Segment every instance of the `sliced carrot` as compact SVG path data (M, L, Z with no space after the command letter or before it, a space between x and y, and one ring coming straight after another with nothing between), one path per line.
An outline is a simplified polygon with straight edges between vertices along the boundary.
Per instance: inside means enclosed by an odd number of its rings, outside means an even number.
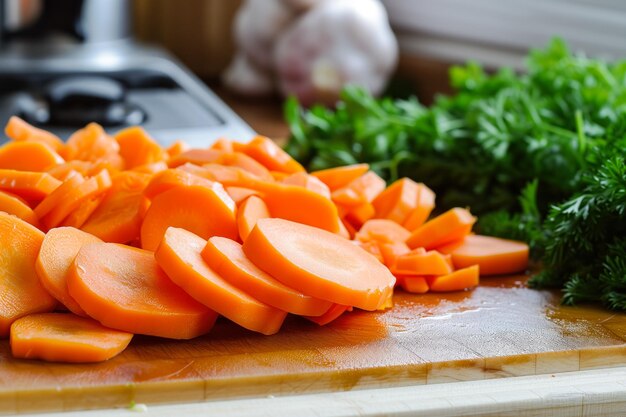
M34 209L35 214L41 219L49 213L56 207L64 201L68 199L73 190L85 181L83 176L75 171L72 171L66 180L41 201Z
M311 172L311 175L317 178L327 185L331 192L338 189L346 186L353 181L365 174L369 169L369 165L364 163L360 164L356 164L332 168Z
M272 176L275 181L282 181L292 174L276 171L270 171L270 172Z
M224 152L220 150L204 148L193 148L183 152L180 154L171 158L168 162L169 168L174 168L188 163L196 165L201 165L209 163L218 163Z
M457 270L447 275L433 277L429 279L429 287L431 291L438 292L442 292L459 291L475 287L479 284L479 277L480 273L478 264L467 268Z
M68 160L99 161L108 163L116 169L123 169L125 163L119 153L120 147L115 139L106 133L102 127L96 123L90 123L85 127L73 133L67 141L63 156Z
M381 242L378 246L385 265L389 268L394 268L397 258L400 256L408 254L412 250L403 242L388 242L390 243Z
M236 204L238 207L242 203L249 197L253 195L259 196L260 192L252 189L240 187L225 187L226 191Z
M427 220L435 206L435 194L432 190L422 183L418 183L419 191L415 207L408 215L403 224L406 229L413 231L422 225Z
M107 170L103 170L99 174L84 181L72 189L63 200L52 209L48 214L41 218L41 223L49 229L58 226L62 221L82 204L93 198L103 194L110 188L112 183L111 178Z
M237 167L228 166L224 166L217 164L206 164L201 167L191 164L185 164L178 167L177 169L196 175L209 180L221 183L224 187L233 186L246 188L257 189L260 182L260 179L255 175Z
M39 359L52 362L87 363L100 362L110 359L123 351L131 341L133 334L106 328L93 319L62 313L39 313L20 318L13 323L10 330L10 342L12 355L17 358L30 359Z
M62 181L68 178L73 172L77 172L86 177L94 176L95 175L104 169L114 172L118 170L118 169L111 166L111 164L105 161L92 162L90 161L72 160L55 166L47 170L49 174Z
M22 119L16 116L11 116L5 128L5 134L11 139L15 141L28 141L39 142L47 145L57 152L61 151L65 145L63 141L57 136L45 130L37 128L29 124Z
M374 172L373 171L369 171L351 182L347 185L332 192L332 198L335 203L343 205L347 207L352 207L360 205L367 202L371 202L384 190L386 185L385 181Z
M186 151L190 149L190 146L185 142L181 140L177 140L169 146L166 150L166 151L170 158L177 156Z
M83 246L78 253L69 271L67 282L69 293L88 315L108 327L129 332L178 339L189 339L207 333L212 327L217 317L216 313L197 302L169 279L156 262L152 252L113 243L92 243Z
M259 219L271 217L267 206L263 200L256 196L251 196L243 202L237 211L237 225L241 241L245 241L249 234L256 224Z
M22 141L20 142L10 142L0 147L0 169L11 169L25 171L31 171L42 172L54 166L65 162L62 157L55 152L51 147L43 143L34 141Z
M299 186L310 190L330 199L331 194L329 189L327 185L317 178L308 174L305 172L300 172L291 174L285 178L281 181L283 184Z
M437 249L443 253L450 253L454 267L458 269L465 268L474 265L479 265L481 275L499 275L510 274L526 270L528 266L529 249L528 245L522 242L502 239L488 236L474 235L468 235L461 241Z
M52 229L45 235L35 265L35 269L41 283L46 290L69 310L75 314L85 317L85 313L79 305L69 294L67 287L67 278L70 267L80 249L86 244L92 243L101 242L99 238L92 235L71 227L61 227Z
M61 185L61 181L46 173L38 172L32 172L0 169L0 190L7 191L19 196L29 201L33 200L38 201L44 198L59 186Z
M462 238L470 233L472 227L476 220L468 210L460 208L454 208L430 220L412 232L410 237L405 241L410 248L424 247L426 249L434 249L438 247Z
M415 208L417 204L420 191L419 184L408 178L401 178L393 183L377 196L372 202L376 212L376 218L385 218L394 221L399 224L402 225L409 215Z
M354 228L359 229L363 226L363 224L374 217L376 212L374 206L370 202L366 202L354 207L348 208L344 216L344 217Z
M156 174L163 171L168 169L168 164L164 161L157 162L141 165L136 167L131 170L138 172L150 174Z
M144 195L149 199L153 199L158 195L173 188L180 186L186 186L197 185L211 187L213 182L197 175L178 169L168 169L154 175L146 187L145 186Z
M201 253L207 242L202 238L184 229L169 227L166 232L164 237L155 254L156 260L173 282L178 285L198 301L245 328L268 335L276 333L280 328L286 316L286 312L270 306L260 301L234 286L211 269L202 258Z
M138 126L134 126L122 130L116 133L114 137L119 146L119 153L124 161L124 165L126 169L132 169L140 166L164 161L168 158L167 154L155 140L142 128Z
M356 239L364 242L373 240L384 243L404 242L410 235L411 233L398 224L390 220L384 219L373 219L366 222L355 236Z
M56 301L42 286L35 270L35 262L44 237L43 232L15 216L0 211L0 235L3 239L2 246L2 262L0 269L2 276L0 280L0 338L8 337L10 325L17 319L32 313L53 311Z
M393 293L394 292L390 293L386 301L377 308L377 311L383 311L389 309L393 307Z
M147 211L141 227L141 244L143 248L155 251L169 226L179 227L190 231L206 239L212 236L222 236L234 239L238 238L235 204L219 183L212 183L211 186L181 186L173 188L156 196Z
M210 149L218 150L226 152L233 152L235 151L232 140L225 138L219 138L211 145Z
M216 162L223 165L237 167L253 174L265 181L275 181L269 170L263 165L247 155L240 152L224 152ZM214 162L213 160L208 162Z
M283 283L308 295L340 304L355 306L367 310L374 310L386 300L394 285L395 279L384 265L349 241L335 234L313 227L286 220L273 218L259 220L243 246L246 256L257 266Z
M5 192L0 191L0 211L17 216L18 217L32 225L38 228L40 227L38 217L35 213L25 201L19 197Z
M381 252L378 242L373 240L364 242L355 239L354 244L360 247L370 254L374 256L379 262L384 263L384 259Z
M399 284L404 291L411 293L422 294L428 292L430 288L428 284L427 278L423 276L403 276L398 278Z
M320 316L305 316L306 319L315 323L321 326L326 325L338 318L347 311L352 311L352 307L338 304L333 304L325 313Z
M83 203L76 209L67 216L62 222L62 226L68 227L81 228L85 223L97 209L104 199L107 194L102 194L95 197L91 198Z
M150 179L150 175L137 172L128 171L116 175L112 180L112 185L97 208L89 218L82 226L82 230L94 235L107 242L127 243L139 238L142 219L149 205L149 201L144 196L144 191Z
M398 256L394 265L391 270L394 275L416 275L420 276L429 275L445 275L450 274L453 270L449 262L446 258L449 255L444 255L436 251L430 251L426 252L420 251L415 251L402 255Z
M264 165L268 170L288 173L292 173L305 171L303 167L294 159L272 140L263 136L257 136L244 146L241 151Z
M221 237L211 237L202 252L202 257L210 268L233 285L249 294L253 294L260 301L286 312L301 315L318 316L326 312L331 306L330 302L311 297L284 285L255 266L244 254L241 244L232 240Z

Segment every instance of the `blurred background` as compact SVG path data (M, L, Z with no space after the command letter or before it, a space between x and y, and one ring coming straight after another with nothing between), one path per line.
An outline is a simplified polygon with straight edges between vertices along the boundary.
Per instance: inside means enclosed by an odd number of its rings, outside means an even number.
M87 121L71 119L76 115L55 110L80 104L86 117L100 121L125 124L144 123L160 137L176 135L193 141L204 129L224 123L232 125L241 121L209 93L190 101L181 93L199 91L196 76L258 131L275 137L286 136L281 107L282 98L294 93L305 106L317 102L333 104L341 87L347 83L363 85L375 94L417 95L421 102L430 103L436 93L449 92L448 71L450 65L476 59L489 69L505 66L521 69L528 48L543 46L555 34L565 39L573 49L595 57L616 58L626 53L626 2L615 0L475 0L471 2L460 0L340 0L334 1L312 0L108 0L0 0L3 31L0 40L0 90L11 97L0 102L0 114L4 119L11 113L19 113L29 121L66 134L62 125ZM107 82L81 91L85 83L49 87L51 81L60 74L98 75L100 71L109 72L120 83L122 92L112 93ZM180 66L191 78L160 60L150 60L161 52L129 48L125 40L131 39L159 46L181 62ZM124 96L131 105L111 110L110 103ZM60 32L71 33L71 42L58 42ZM85 112L85 94L89 105L96 103L95 111ZM192 101L201 101L207 109L194 108ZM90 47L77 52L71 48L77 44ZM172 93L174 84L182 87L177 97ZM153 88L150 94L132 88ZM234 129L233 134L246 135L248 131ZM178 134L183 127L189 128L188 134ZM35 92L28 99L23 91Z

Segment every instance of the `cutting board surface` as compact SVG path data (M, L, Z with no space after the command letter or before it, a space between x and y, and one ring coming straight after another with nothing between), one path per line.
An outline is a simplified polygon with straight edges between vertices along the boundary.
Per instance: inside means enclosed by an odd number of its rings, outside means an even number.
M133 402L146 403L201 401L210 399L293 394L372 387L382 387L551 373L610 366L626 363L626 316L592 307L564 307L559 305L558 295L545 291L535 291L525 287L525 277L485 278L477 289L462 293L414 295L398 292L394 297L394 309L373 313L358 311L346 314L328 326L320 327L297 317L289 317L279 334L269 337L251 333L225 320L220 321L209 335L189 341L175 341L137 336L123 354L105 363L88 365L56 364L12 359L7 341L0 341L0 413L119 407L127 406Z

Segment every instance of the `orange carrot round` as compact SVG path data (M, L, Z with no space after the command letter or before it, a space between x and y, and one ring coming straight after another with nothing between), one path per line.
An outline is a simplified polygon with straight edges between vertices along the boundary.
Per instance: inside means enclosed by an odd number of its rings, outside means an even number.
M261 194L257 191L252 189L240 187L225 187L226 191L236 204L238 207L242 203L249 197L253 195L259 196Z
M199 235L205 239L215 235L227 237L233 239L237 239L238 235L236 219L236 206L220 184L212 182L211 186L181 186L173 188L156 196L146 213L141 229L141 244L143 248L155 251L169 226L180 227Z
M13 323L10 330L10 342L12 354L15 358L32 359L38 359L51 362L90 363L105 361L121 353L131 341L133 334L107 328L93 319L62 313L39 313L20 318Z
M311 175L317 178L327 185L331 192L332 191L344 187L351 182L365 174L369 169L369 165L364 163L360 164L356 164L332 168L311 172Z
M299 172L290 175L285 178L281 181L283 184L299 186L310 190L326 198L330 199L331 195L330 191L327 185L317 178L304 172Z
M262 218L267 218L271 217L267 206L263 200L256 196L252 195L243 202L237 211L237 225L241 241L245 241L249 234L256 224L257 221Z
M149 136L147 132L142 128L138 126L134 126L122 130L116 133L114 137L119 146L119 153L124 161L125 169L132 169L144 165L163 161L168 157L167 154L155 140Z
M230 283L243 291L253 295L260 301L284 311L295 314L309 316L318 316L326 312L331 306L330 302L311 297L284 285L255 266L244 254L241 244L232 240L221 237L211 237L202 252L202 257L210 268Z
M442 254L437 251L414 251L397 257L396 261L391 270L394 275L416 275L420 276L429 275L445 275L452 272L452 268L447 255Z
M426 249L435 249L439 246L441 246L462 238L470 233L472 227L476 220L468 210L460 208L454 208L430 220L412 232L410 236L406 241L407 245L411 248L415 248L422 247Z
M486 236L476 235L468 235L460 243L454 243L449 246L438 248L443 253L449 253L452 258L452 262L455 268L459 269L468 267L474 265L479 265L481 275L499 275L510 274L523 271L528 267L529 248L526 243Z
M206 244L205 240L189 231L170 226L166 232L164 237L155 254L158 263L172 280L198 301L245 328L268 335L276 333L280 328L287 313L261 302L247 293L237 288L219 275L208 266L202 258L201 253Z
M67 282L69 293L88 315L108 327L129 332L178 339L189 339L207 333L212 327L217 317L216 313L196 301L170 280L159 267L152 252L118 244L108 243L92 243L83 246L79 251L69 271Z
M74 189L84 182L84 177L79 173L75 171L71 171L69 176L65 181L42 200L34 209L35 214L41 219L53 210L57 206L67 199Z
M180 186L203 185L208 187L212 186L213 182L207 179L186 171L175 169L168 169L158 173L153 176L146 187L145 186L144 195L150 200L154 198L158 195L173 188Z
M416 203L414 207L403 222L403 226L410 231L414 231L423 224L427 220L435 206L435 194L432 190L422 183L418 183L418 187L419 189Z
M261 163L270 171L278 171L291 174L292 173L304 171L303 167L273 141L267 137L257 136L244 146L241 151Z
M35 269L42 285L47 291L73 313L82 316L86 314L79 305L69 294L67 287L67 278L70 267L81 247L87 244L101 242L99 238L72 227L61 227L52 229L45 235L35 265Z
M305 318L321 326L326 325L335 320L345 313L347 311L352 311L352 307L338 304L333 304L325 313L319 316L306 316Z
M354 306L367 310L374 310L387 299L394 286L395 279L388 269L374 258L349 241L335 234L313 227L281 219L272 218L259 220L243 246L246 256L257 266L283 283L308 295L340 304Z
M2 211L16 216L38 228L40 227L38 217L26 202L18 196L8 193L0 191L0 211Z
M61 139L52 133L35 127L29 124L22 119L16 116L11 116L5 128L5 134L11 139L15 141L30 141L39 142L47 145L57 152L61 151L65 145Z
M34 172L11 170L6 170L0 169L0 190L7 191L19 196L29 201L40 201L62 184L61 182L47 173L39 172Z
M17 217L0 211L0 237L2 237L2 277L0 281L0 338L8 337L9 333L9 328L12 322L21 317L32 313L52 311L56 305L56 301L42 286L35 270L35 264L44 236L41 231Z
M387 219L373 219L366 221L354 237L358 240L366 242L372 240L384 243L404 242L410 236L410 232L395 222Z
M459 291L475 287L479 284L479 278L480 272L478 264L466 268L457 270L447 275L433 277L429 277L428 282L430 290L436 292L444 292Z
M419 193L420 189L418 184L409 178L401 178L393 183L378 195L372 202L376 212L376 218L385 218L402 225L409 215L415 208L418 202Z
M55 152L51 147L43 143L34 141L23 141L19 142L10 142L0 147L0 169L12 169L24 171L31 171L42 172L58 164L65 162L62 157Z
M398 278L399 285L401 286L403 290L410 293L421 294L428 292L430 288L429 287L427 278L423 276L403 276Z

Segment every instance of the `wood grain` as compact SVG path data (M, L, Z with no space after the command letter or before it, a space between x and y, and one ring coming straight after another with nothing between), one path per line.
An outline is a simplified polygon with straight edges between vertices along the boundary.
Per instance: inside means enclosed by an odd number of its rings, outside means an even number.
M320 327L295 317L289 319L279 334L267 337L250 333L223 319L208 336L183 342L137 336L127 351L108 362L94 365L51 364L11 359L7 341L0 343L0 412L5 413L124 407L133 401L149 404L297 394L488 379L607 367L623 363L626 358L626 316L591 307L561 307L556 294L524 288L525 277L483 279L482 286L471 292L420 296L398 293L394 298L394 309L378 313L355 312L345 315L329 326Z

